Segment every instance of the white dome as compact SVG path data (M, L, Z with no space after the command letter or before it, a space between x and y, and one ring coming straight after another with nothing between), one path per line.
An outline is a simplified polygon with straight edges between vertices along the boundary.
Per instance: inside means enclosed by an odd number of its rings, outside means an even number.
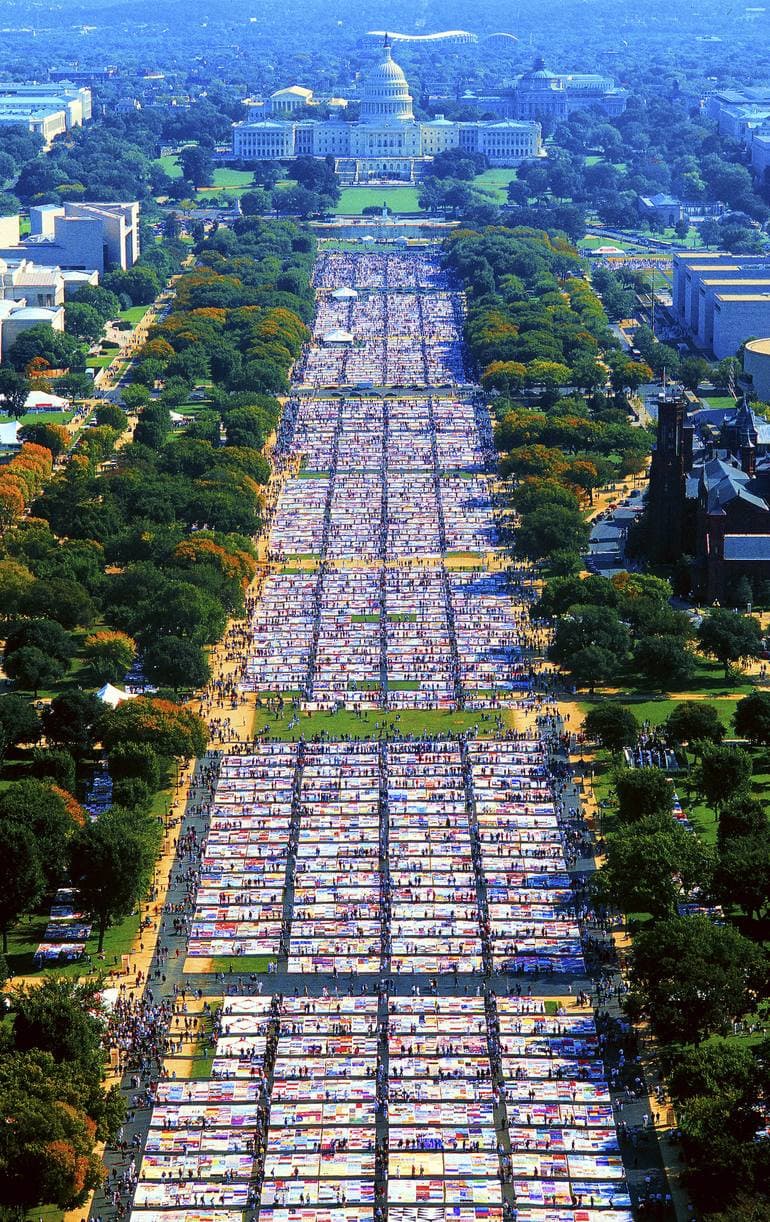
M360 120L363 124L379 126L414 122L412 100L406 78L402 69L392 58L390 47L387 41L383 51L383 57L366 75L364 79L361 100Z
M55 317L57 311L38 307L24 307L14 312L13 317L14 321L19 320L34 320L48 322Z

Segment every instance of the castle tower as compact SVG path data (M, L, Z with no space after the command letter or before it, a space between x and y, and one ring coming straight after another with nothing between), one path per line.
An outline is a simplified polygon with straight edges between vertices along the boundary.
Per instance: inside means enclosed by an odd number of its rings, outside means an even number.
M676 561L682 555L685 500L685 480L688 452L691 458L691 437L686 435L685 417L686 405L683 396L660 395L658 402L657 438L651 464L647 516L650 534L649 546L651 556L664 563Z

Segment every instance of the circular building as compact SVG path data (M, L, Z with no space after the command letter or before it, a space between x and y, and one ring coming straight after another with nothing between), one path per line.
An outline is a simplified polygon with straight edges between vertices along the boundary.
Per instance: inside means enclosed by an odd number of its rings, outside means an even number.
M745 346L743 363L744 373L751 377L754 391L757 397L763 402L770 402L770 338L759 338L748 341Z

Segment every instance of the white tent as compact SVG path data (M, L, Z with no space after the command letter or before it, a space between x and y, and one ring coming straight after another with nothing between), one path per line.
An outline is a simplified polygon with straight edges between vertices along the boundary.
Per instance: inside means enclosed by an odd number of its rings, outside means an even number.
M18 433L21 426L18 420L13 420L0 423L0 447L7 448L20 446L20 442L18 438Z
M135 698L133 694L117 688L110 683L106 683L97 693L97 697L104 703L114 709L122 702L126 700Z
M342 329L336 329L329 332L323 336L323 340L324 344L345 344L353 342L354 336L349 332Z
M348 287L341 287L331 292L331 297L336 300L352 300L357 299L358 295L357 291Z
M26 412L43 411L65 411L69 409L70 404L68 400L50 392L31 391L27 397L25 404Z

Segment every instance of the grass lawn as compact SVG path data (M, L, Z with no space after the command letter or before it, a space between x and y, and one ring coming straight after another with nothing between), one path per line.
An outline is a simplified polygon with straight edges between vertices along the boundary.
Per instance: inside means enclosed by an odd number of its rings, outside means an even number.
M74 417L74 412L68 411L40 411L40 412L28 412L19 419L19 423L23 426L27 425L56 423L57 424L67 424ZM9 419L3 412L0 416L4 421Z
M253 173L249 171L236 170L223 167L219 167L214 170L212 186L198 188L195 194L197 201L204 202L221 192L227 192L231 194L238 195L253 188Z
M222 972L226 973L233 972L264 973L268 972L268 965L275 961L274 957L268 956L242 955L244 956L220 956L212 957L209 961L212 972Z
M487 192L495 203L507 203L507 190L508 184L516 179L517 173L516 168L495 167L486 170L473 180L473 187Z
M115 358L115 353L110 354L104 354L96 356L88 357L86 361L86 368L97 369L108 367L112 363Z
M593 235L588 235L579 241L578 246L579 250L593 250L602 246L611 245L625 252L629 249L630 244L625 242L621 242L615 239L610 239L606 237Z
M245 188L251 186L253 181L253 171L238 170L225 167L219 167L214 170L213 183L213 188Z
M54 1205L46 1205L44 1206L37 1206L26 1214L25 1217L29 1222L60 1222L65 1216L64 1210Z
M678 245L688 249L693 248L703 248L698 228L691 226L686 236L682 238L677 235L673 227L666 228L662 234L650 235L657 237L661 237L667 242Z
M122 320L130 322L134 327L142 319L149 309L149 305L138 305L121 311L119 316Z
M735 408L736 401L732 395L725 396L715 396L701 397L701 401L707 408Z
M635 703L628 702L628 705L641 722L648 721L655 726L660 725L669 715L680 701L678 698L668 698L657 701L642 701ZM738 701L733 698L716 698L710 702L730 734L732 728L731 719Z
M215 1020L222 1008L221 1003L212 1007L211 1015L206 1018L203 1031L198 1034L193 1055L195 1062L194 1077L199 1078L210 1078L216 1051L216 1041L207 1043L214 1027Z
M361 241L323 238L318 242L324 251L333 251L367 253L385 253L392 252L392 247L386 242L377 242L362 244Z
M360 714L348 709L332 712L299 713L299 723L289 729L288 724L297 713L290 708L277 717L266 709L257 709L252 730L255 736L266 730L274 738L295 740L301 736L324 734L333 739L343 737L362 738L391 737L394 732L404 735L417 735L426 734L444 737L477 728L480 735L492 738L497 733L494 718L477 711L421 710L386 711L382 710L364 710ZM514 710L501 710L500 714L506 727L515 725Z
M375 188L371 187L350 187L342 190L340 200L334 210L338 214L361 215L364 208L374 206L380 207L385 203L389 209L396 213L419 212L418 191L415 187L409 186L398 187L380 186Z
M749 677L739 672L732 673L725 679L722 665L695 654L695 669L693 679L687 684L686 692L722 699L734 693L747 694L754 690L754 686ZM634 676L628 676L629 686L612 697L632 705L649 702L655 705L667 702L676 702L687 698L686 695L673 691L658 693L648 688L630 686L634 681Z
M182 178L182 171L176 154L162 156L157 159L154 164L159 165L164 172L171 178Z
M86 952L90 959L64 964L52 963L39 968L34 961L34 954L38 946L43 940L49 918L47 914L35 914L22 920L9 932L7 962L11 975L23 975L50 974L77 977L89 974L105 974L109 969L120 965L120 955L129 953L139 927L139 915L135 913L106 931L103 952L100 959L97 951L98 937L95 931L86 943Z

